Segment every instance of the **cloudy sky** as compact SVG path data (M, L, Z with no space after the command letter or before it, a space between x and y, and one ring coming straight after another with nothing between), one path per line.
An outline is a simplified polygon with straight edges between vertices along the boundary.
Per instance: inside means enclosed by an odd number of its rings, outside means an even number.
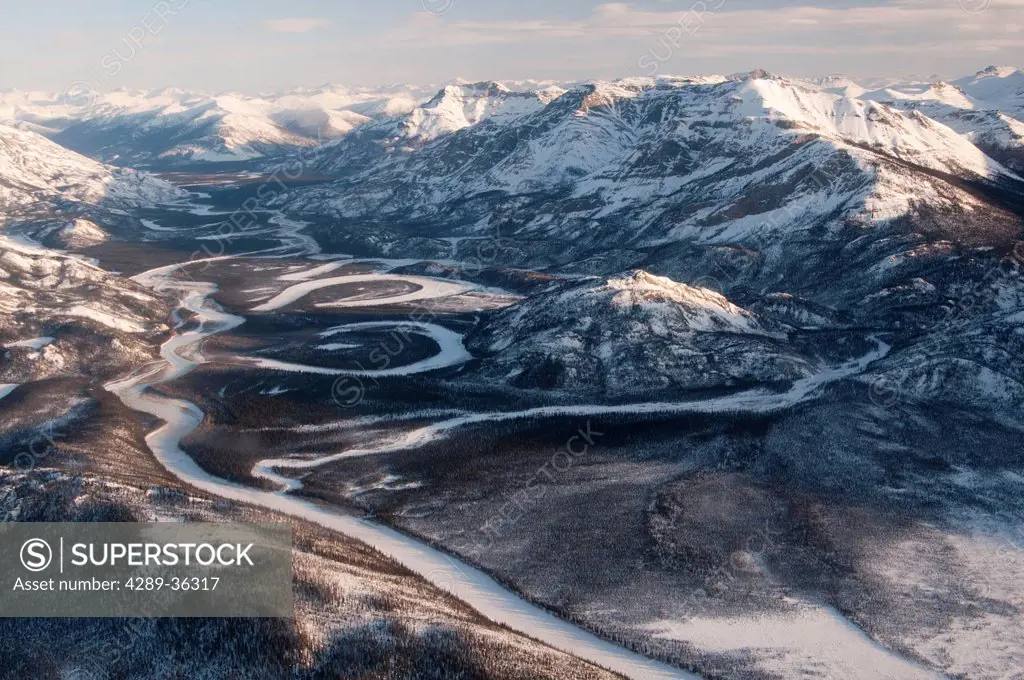
M1024 66L1024 0L646 0L598 3L581 0L287 0L50 0L4 4L5 20L0 28L0 87L59 91L73 82L94 82L97 89L179 87L256 92L322 84L437 83L459 77L471 79L577 79L625 77L631 75L729 73L761 68L797 77L842 72L853 76L902 75L953 77L968 74L990 64Z

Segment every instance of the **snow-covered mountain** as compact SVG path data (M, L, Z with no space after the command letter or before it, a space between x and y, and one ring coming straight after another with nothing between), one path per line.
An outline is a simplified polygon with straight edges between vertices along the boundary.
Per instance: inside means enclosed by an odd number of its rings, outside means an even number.
M529 81L501 83L456 81L444 87L390 86L375 88L352 88L330 85L255 96L229 92L212 94L171 88L151 91L74 92L60 95L19 91L0 93L0 121L48 135L60 143L97 159L122 165L168 165L196 162L251 161L342 138L365 125L368 129L361 143L391 149L415 148L433 140L486 121L500 123L531 114L564 94L593 86L607 91L611 84L562 83ZM977 74L948 83L933 84L886 79L856 80L839 75L796 81L808 88L845 98L884 102L898 108L916 108L979 143L986 150L998 151L1019 142L1024 105L1022 74L1018 69L989 67ZM742 80L739 76L682 79L660 78L661 87L671 82L708 83ZM326 166L336 172L348 173L353 159L351 150ZM998 160L1017 159L1013 153Z
M137 474L139 464L197 480L171 460L166 471L145 453L146 443L178 446L202 468L201 487L230 498L263 502L239 490L261 473L326 504L341 502L467 558L535 601L611 639L712 677L788 677L813 666L829 677L853 677L888 656L901 662L888 673L998 678L1014 671L1024 608L1000 543L971 535L1022 537L1020 418L1024 407L1024 181L1019 172L1020 71L990 69L954 83L858 82L837 75L806 82L765 73L584 83L456 83L437 90L318 88L265 97L170 92L104 95L85 113L37 93L6 96L1 113L15 125L0 127L0 211L9 219L35 218L34 239L148 272L150 289L85 259L0 233L0 397L21 413L54 411L38 395L70 392L56 378L93 388L98 416L87 422L95 440L64 461L95 460ZM103 166L42 138L41 133L118 163L262 161L328 137L309 173L325 174L251 206L252 174L204 167L205 198L159 218L132 210L179 194L145 174ZM169 265L235 234L228 210L240 205L258 224L228 256L187 271ZM568 454L574 471L547 478L528 511L509 518L510 500ZM340 587L374 637L395 603L352 597L349 577ZM793 657L791 640L842 640L857 663L823 666L818 644ZM120 387L164 386L120 403L98 385L117 375ZM587 459L565 441L582 424L600 438ZM362 387L353 415L339 415L338 387ZM152 361L171 332L173 383ZM153 435L154 421L128 418L139 407L171 423ZM525 665L519 676L585 677ZM109 431L132 443L108 460ZM976 654L977 642L995 640L998 654ZM416 568L434 581L436 559ZM306 306L269 303L309 295ZM96 216L116 208L124 224ZM825 638L805 634L814 626L829 626ZM221 506L251 513L248 501Z
M47 134L59 143L103 161L123 165L169 165L186 162L248 161L281 154L338 138L375 117L406 114L428 95L429 90L404 87L353 89L329 86L316 89L304 89L275 95L249 96L237 93L208 94L176 89L148 91L120 90L102 94L88 92L57 96L35 92L0 92L0 120Z
M974 75L952 81L954 85L973 99L1002 110L1019 118L1024 111L1024 71L1018 68L990 66Z
M893 352L894 361L923 390L956 373L960 390L943 394L954 401L985 393L985 384L1004 383L1009 405L1024 366L970 350L968 338L1006 345L1006 324L1024 287L1016 274L994 281L990 275L1021 241L1024 183L1019 175L979 147L982 128L958 127L930 116L922 101L961 111L976 98L952 85L888 86L904 98L887 104L866 94L853 98L851 84L836 79L814 84L756 72L731 77L635 79L584 84L519 114L459 122L450 131L411 143L402 133L425 114L368 124L323 151L321 171L338 175L336 182L292 192L283 205L289 210L331 219L315 230L318 240L342 252L385 255L426 251L422 242L432 237L461 260L600 276L543 294L501 313L501 321L472 340L486 378L521 387L562 385L617 395L630 394L629 373L668 390L782 376L812 364L823 349L774 348L762 335L741 334L751 351L717 368L688 366L672 350L727 355L714 333L683 337L684 328L670 329L662 352L642 357L627 348L634 321L643 337L659 338L654 317L618 322L611 282L637 280L618 272L639 268L683 284L713 288L763 322L789 326L804 335L860 326L924 334L943 347L958 347L940 360L924 361L928 353ZM1011 101L1013 73L1003 69L974 88ZM966 290L978 290L977 303L950 328L949 313ZM755 378L742 356L774 356L780 364ZM435 100L454 112L461 93L445 91ZM600 337L605 319L615 329L608 341ZM657 382L653 373L670 376L671 387Z
M0 125L0 210L4 211L4 222L17 218L31 216L35 213L49 214L56 208L81 205L115 209L138 207L178 199L185 193L163 181L141 172L108 166L71 151L33 132Z
M169 329L165 322L169 312L166 302L135 282L109 272L85 259L0 236L0 358L0 383L19 384L56 376L85 373L106 378L152 358L156 351L154 341ZM71 234L79 236L99 230L79 221L71 225Z
M322 88L263 98L166 91L118 100L114 93L91 108L105 115L61 125L41 115L36 94L5 99L22 125L46 126L58 136L95 124L97 138L121 145L132 158L195 144L191 158L247 158L304 143L312 129L330 127L338 138L323 148L312 171L336 175L336 181L293 191L279 202L286 211L313 216L312 234L328 249L371 255L444 256L599 276L546 293L555 309L569 296L594 307L591 319L615 318L615 281L671 297L672 285L715 288L756 318L761 328L832 329L868 325L932 332L944 309L968 285L989 291L958 330L998 341L1018 287L1015 279L996 292L984 276L1021 239L1022 180L1009 166L1019 124L1011 114L1020 103L1020 71L991 68L955 83L884 83L872 90L838 75L808 83L758 71L733 76L639 79L558 86L550 83L455 83L428 97L412 89L350 90ZM480 369L495 379L525 385L549 379L514 372L514 365L548 365L548 347L566 347L557 381L624 395L630 390L598 370L604 357L626 351L565 322L549 338L539 327L520 338L480 336L473 341L489 356ZM93 181L21 180L9 203L20 206L33 199L89 201L129 195L132 181L148 188L146 176L112 170L63 151L59 163L37 158L26 167L48 171L72 160ZM745 364L678 374L672 388L713 385L777 376L813 362L803 350L767 351L781 363L755 379ZM102 240L102 232L73 222L59 231L64 243ZM526 314L508 327L548 316L543 296L504 315ZM8 137L54 153L59 149L29 131L6 129ZM192 130L173 145L154 143L171 124ZM915 358L921 385L942 368ZM750 330L729 332L761 347L774 341ZM664 278L641 279L618 273L641 268ZM1017 381L1014 363L988 368ZM679 357L663 356L653 362L669 373ZM600 383L574 378L594 367ZM655 336L656 317L637 322ZM106 124L125 126L125 134L112 135ZM696 347L673 336L667 346ZM697 334L700 343L721 333ZM624 362L634 370L647 359Z
M64 225L57 231L56 238L61 245L72 249L89 247L105 242L108 238L108 234L100 227L92 221L80 218L76 218Z
M883 88L862 93L861 98L882 102L901 109L919 111L957 131L994 158L1019 171L1024 169L1024 106L1024 71L1013 68L988 67L974 75L951 82L919 83L893 83Z
M304 88L278 94L251 96L235 93L210 94L177 89L77 93L57 96L38 92L0 92L0 121L47 135L62 144L101 160L122 165L169 165L174 163L252 161L339 139L365 124L381 121L385 130L409 144L423 143L487 119L503 120L534 111L564 92L557 84L528 82L503 84L492 82L473 83L458 81L443 88L404 86L372 88L323 87L312 89Z
M781 325L762 320L713 291L685 285L639 270L617 276L566 282L491 317L469 337L468 346L481 360L480 374L490 382L504 383L523 388L563 389L615 398L643 396L654 399L659 392L790 381L811 375L813 363L786 345Z
M899 219L935 233L955 234L964 224L954 216L984 214L983 221L1006 233L1010 228L992 195L1019 185L1019 178L953 129L916 111L905 111L874 101L840 96L797 81L757 72L734 78L646 79L593 83L567 91L545 105L517 116L482 120L421 144L410 144L398 133L423 115L365 126L323 152L320 170L343 176L337 182L293 194L288 207L312 214L339 216L376 225L381 236L403 224L429 225L434 236L487 236L498 232L535 262L578 262L619 253L595 269L608 274L683 243L717 246L774 244L760 256L778 260L786 243L819 231L821 243L848 241L847 230L888 230Z
M515 92L497 82L484 82L467 85L451 85L446 87L427 103L414 109L403 121L400 130L402 137L410 142L426 142L487 120L499 124L536 111L561 94L560 90L550 90L538 92Z
M863 85L847 77L840 74L806 79L806 83L826 92L852 98L857 98L868 91Z
M726 164L731 165L753 153L758 161L783 146L811 141L808 134L844 151L859 147L938 171L990 178L1006 173L961 136L921 116L905 115L885 105L824 93L787 79L757 73L738 79L637 79L589 84L546 102L539 92L516 107L506 107L507 97L466 99L460 88L447 88L431 102L388 128L388 132L400 132L403 140L433 141L446 134L448 140L421 150L414 144L396 144L388 137L387 149L407 151L383 168L360 168L360 151L373 131L368 128L336 145L322 168L337 171L363 170L378 176L403 172L426 172L422 183L431 200L465 197L484 190L520 192L575 184L579 192L591 190L585 185L623 174L633 174L648 161L653 147L659 147L661 165L643 169L646 175L665 178L673 190ZM696 173L681 173L713 155L715 163ZM436 176L454 172L448 187L433 180ZM504 115L463 116L465 109Z
M491 81L473 83L459 83L445 86L427 101L400 115L381 116L359 128L352 134L325 149L318 170L326 173L342 175L377 164L396 152L400 155L414 152L435 141L484 123L490 126L514 125L525 116L539 112L566 92L556 85L545 84L537 90L518 84L514 87Z

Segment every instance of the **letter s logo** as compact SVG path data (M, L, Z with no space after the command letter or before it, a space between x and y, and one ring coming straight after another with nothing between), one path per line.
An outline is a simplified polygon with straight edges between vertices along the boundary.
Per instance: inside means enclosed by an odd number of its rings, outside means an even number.
M46 570L51 564L53 555L52 550L47 542L41 539L31 539L23 544L20 555L23 566L29 571L37 573Z

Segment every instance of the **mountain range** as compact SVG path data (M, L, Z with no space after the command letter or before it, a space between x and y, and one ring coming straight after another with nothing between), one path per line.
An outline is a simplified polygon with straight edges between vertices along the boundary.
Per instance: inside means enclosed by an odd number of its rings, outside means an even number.
M0 92L0 122L22 126L43 133L70 148L118 165L169 165L199 162L242 162L278 155L294 149L343 138L363 125L386 121L395 124L402 139L424 142L489 119L509 120L592 83L540 81L455 83L443 87L396 85L372 88L354 88L332 85L255 96L234 92L208 93L175 88L146 91L118 90L102 93L74 90L60 94L18 91ZM947 82L901 81L897 79L869 79L859 82L841 75L795 81L826 93L881 102L902 109L917 109L968 136L1000 160L1020 167L1023 74L1012 67L989 67L975 75ZM696 80L713 83L743 76L713 76Z
M71 151L37 133L0 124L0 208L3 212L0 223L24 219L35 215L48 216L72 206L91 206L114 210L121 210L177 200L186 195L183 191L146 173L107 165Z
M841 76L796 80L760 71L730 76L641 78L583 83L454 83L435 91L411 87L351 89L328 86L269 96L203 95L180 90L102 95L83 110L37 93L5 93L0 108L9 125L0 127L0 198L9 211L24 211L34 204L133 206L173 201L177 190L141 172L104 165L48 141L40 133L96 158L121 163L246 161L254 170L300 148L318 147L306 170L331 180L276 196L262 206L304 216L314 237L327 248L360 256L402 255L476 262L480 266L516 266L598 278L524 303L539 308L515 319L545 318L566 294L608 308L591 316L615 318L614 296L599 293L617 281L663 281L711 293L778 328L845 328L864 326L957 340L951 358L915 360L900 367L920 390L935 392L939 374L963 374L963 362L981 362L975 381L998 380L1011 403L1024 384L1024 365L980 358L961 334L1000 339L1020 288L1015 277L1000 278L1001 293L988 294L962 319L955 302L965 288L988 286L987 274L1018 254L1024 182L1017 173L1024 130L1024 71L991 67L951 83L868 83L874 90ZM508 379L523 385L557 383L605 364L622 349L564 327L532 338L540 351L495 358L484 374L504 379L517 363L533 370ZM805 352L779 348L756 334L747 341L783 362L768 378L787 381L817 361ZM729 351L736 364L717 367L726 383L752 375L742 352ZM660 354L627 363L666 367L679 363L671 337ZM104 237L82 228L61 233L73 242ZM513 340L490 338L485 328L477 332L481 350ZM616 377L598 370L589 385L616 385ZM982 393L981 385L961 385L960 396ZM518 325L495 322L501 336ZM632 388L621 383L609 392L627 394ZM688 386L720 384L709 378Z
M217 496L217 512L254 503L354 530L380 550L368 528L386 524L388 540L402 540L402 564L456 597L482 593L476 605L522 612L525 602L501 586L460 592L445 566L455 555L530 600L612 641L708 677L859 677L890 661L885 677L1016 677L1022 639L1019 545L1021 534L1024 382L1024 70L992 67L953 82L858 81L841 76L791 78L766 72L585 82L456 82L439 87L316 88L266 95L159 90L70 97L20 92L0 93L0 391L11 436L0 432L0 452L8 463L59 412L76 444L62 466L119 481L126 470L153 485ZM391 600L356 601L346 583L336 591L373 630L401 610ZM329 599L308 588L301 599L319 616ZM349 646L339 643L339 664L356 669ZM297 163L302 172L285 184L277 170ZM332 622L309 625L325 641ZM377 574L376 557L359 568ZM410 612L430 602L408 598Z
M989 123L1019 116L1024 72L991 67L952 86L929 85L911 99L915 86L895 85L854 96L834 78L816 83L757 72L728 77L635 79L525 92L493 84L448 87L410 115L368 122L318 153L316 170L337 179L291 193L277 203L311 221L318 241L342 252L370 257L398 253L598 277L529 299L494 322L496 336L478 331L486 377L532 386L605 387L610 395L632 394L650 384L643 371L652 366L667 368L658 375L677 387L705 387L754 375L744 356L778 356L777 371L758 366L760 380L789 380L821 359L821 348L776 347L762 337L728 332L697 334L699 348L674 336L686 328L637 333L635 323L654 324L622 313L606 290L617 281L668 281L723 295L724 302L800 333L871 327L906 339L882 365L896 375L886 377L914 397L980 405L996 395L1001 408L1014 408L1024 397L1024 371L1014 317L1024 291L1019 274L1024 183L1015 169L1018 122L995 136ZM645 355L628 361L610 338L660 337L665 343L644 344ZM680 363L682 347L701 356L723 357L712 371ZM927 113L955 104L963 113L956 128ZM691 380L672 380L670 366L682 366ZM964 291L977 291L969 310L962 309ZM565 318L562 307L581 310L578 317ZM617 372L641 377L625 385ZM758 350L736 351L737 341ZM931 108L909 104L932 100Z

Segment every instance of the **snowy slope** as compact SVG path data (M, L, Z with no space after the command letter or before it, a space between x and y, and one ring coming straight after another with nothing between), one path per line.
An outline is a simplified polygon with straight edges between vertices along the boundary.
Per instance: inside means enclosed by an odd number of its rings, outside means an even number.
M805 82L825 92L846 97L857 98L869 90L849 77L837 74L828 76L806 79Z
M973 76L946 83L895 83L881 89L862 93L862 99L882 102L907 111L918 111L952 128L987 153L1017 171L1024 169L1024 96L1024 72L1013 68L989 67Z
M550 101L562 93L556 90L517 92L497 82L484 82L472 84L447 86L429 102L411 111L401 125L402 135L412 141L426 142L487 120L500 124L539 110Z
M368 125L324 151L321 170L345 176L338 183L296 193L289 204L295 210L373 220L430 221L442 236L445 228L470 228L488 234L497 220L512 221L503 230L524 239L557 238L596 248L610 244L648 247L688 240L722 243L769 237L780 230L795 232L828 222L833 231L849 220L865 224L886 222L928 210L967 213L981 205L977 196L943 179L946 175L970 182L1003 183L1012 174L958 132L916 111L904 112L882 103L830 94L800 82L757 72L733 78L660 78L591 83L568 91L539 109L497 121L486 119L468 127L457 98L443 92L445 126L430 126L431 136L442 129L458 128L419 146L405 142L396 129L422 130L422 114L415 112L398 126Z
M36 92L0 92L0 121L39 131L63 144L92 157L122 165L201 161L210 162L254 160L339 138L375 117L407 114L429 95L429 90L402 86L353 89L335 86L301 90L257 96L230 93L211 94L171 88L151 91L119 90L101 94L85 93L81 99Z
M511 83L511 86L491 81L475 83L458 82L444 87L428 100L405 111L390 111L365 124L350 135L327 148L317 169L323 172L342 175L358 172L382 162L396 154L401 157L419 150L433 142L446 139L455 133L482 125L488 129L513 128L519 121L543 110L549 103L558 99L566 91L554 84ZM470 148L459 153L472 153Z
M57 201L117 208L139 207L178 199L185 193L163 181L144 173L107 166L70 151L35 133L0 125L0 206L6 213L5 218L10 219L37 207L47 211Z
M62 144L93 157L123 165L199 161L245 161L276 155L326 140L338 140L369 124L368 140L392 149L413 148L483 122L504 123L535 112L565 94L593 86L598 96L624 97L626 90L651 86L634 79L617 83L573 84L537 81L473 83L458 81L441 89L410 86L355 88L329 85L255 96L232 93L205 93L171 88L149 91L120 90L104 93L84 93L80 99L37 92L0 92L0 119L50 136ZM1023 74L1018 69L989 67L975 75L946 84L914 83L872 80L858 82L840 75L785 83L790 95L797 85L845 100L890 102L899 109L938 103L955 111L998 111L1015 121L1024 116ZM1006 121L959 122L934 108L924 112L959 131L983 134L982 127L1007 127ZM741 81L747 76L659 79L657 88ZM346 173L368 155L340 152L329 170ZM760 92L769 104L782 104L777 93ZM756 71L757 81L778 80ZM777 111L784 115L794 112L788 103ZM809 105L806 99L795 104L801 109Z
M132 281L110 273L84 259L0 236L0 348L5 360L0 367L1 383L26 383L48 377L81 374L114 375L154 356L154 337L169 330L164 322L169 312L164 301ZM79 237L86 232L96 236L85 221L77 221L71 229Z
M85 219L77 218L60 228L57 234L58 241L63 245L70 248L82 248L99 244L105 242L108 237L107 233L93 222Z
M482 359L479 371L483 378L525 388L564 389L580 392L595 392L612 397L651 395L659 391L729 386L755 382L773 382L797 379L813 373L812 363L785 347L781 326L763 321L713 291L686 285L639 270L604 279L589 279L563 283L497 314L467 338L467 348Z
M1001 110L1020 119L1024 113L1024 71L1018 68L990 66L974 75L956 80L952 83L972 99L986 103L987 107Z

